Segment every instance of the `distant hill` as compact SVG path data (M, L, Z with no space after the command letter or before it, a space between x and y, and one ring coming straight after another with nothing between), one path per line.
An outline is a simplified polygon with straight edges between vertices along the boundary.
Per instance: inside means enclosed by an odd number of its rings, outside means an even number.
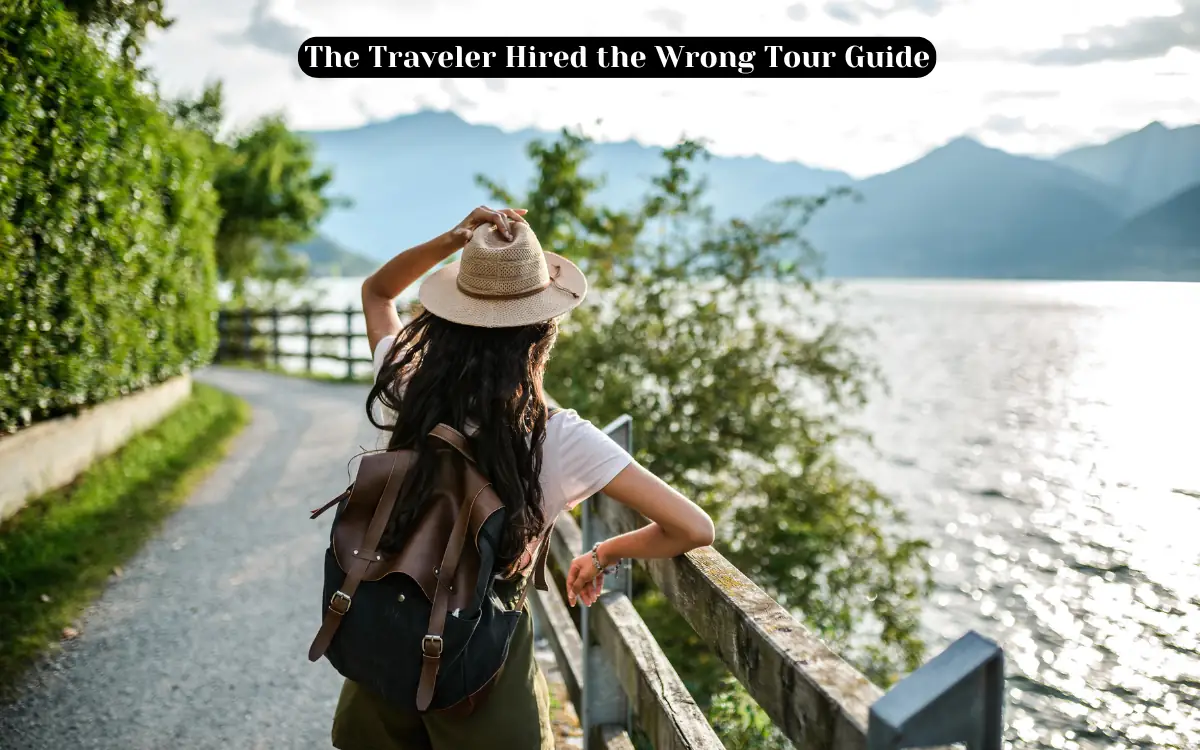
M318 234L311 239L291 247L292 254L307 257L310 274L314 276L364 276L370 274L378 267L379 263L344 248L326 236Z
M961 137L900 168L857 182L844 173L761 159L714 157L699 168L710 184L709 198L721 215L752 215L779 197L820 194L834 186L850 186L862 195L863 202L841 201L817 214L807 237L824 256L831 276L1025 278L1112 278L1135 271L1138 278L1168 278L1192 268L1188 253L1154 238L1190 236L1189 198L1171 198L1199 180L1200 127L1170 129L1154 125L1104 144L1076 149L1051 160L1018 156ZM334 192L352 197L354 208L333 213L321 226L324 235L378 260L448 229L472 207L491 200L474 180L482 173L521 193L534 175L525 151L531 140L554 136L530 129L507 133L495 127L469 124L453 113L423 112L355 129L309 133L317 145L318 160L335 168ZM661 149L626 142L595 145L584 171L608 177L598 200L616 208L631 205L647 191L650 178L661 172Z
M818 213L811 226L810 238L826 255L829 274L837 276L1026 277L1045 274L1045 260L1081 243L1095 242L1111 233L1121 222L1116 191L1089 178L1045 160L1016 156L985 146L969 138L958 138L903 167L862 181L854 187L863 197L862 203L843 202Z
M355 129L307 133L317 144L317 159L335 168L333 191L354 199L354 209L334 213L323 223L322 232L379 259L453 227L471 208L491 200L475 183L476 174L483 174L518 192L526 189L534 173L524 150L532 140L553 135L529 129L508 133L491 126L471 125L452 113L426 111ZM751 214L773 200L787 195L823 193L827 188L853 182L845 173L812 168L796 163L778 163L759 158L715 158L698 170L710 178L713 201L729 214ZM630 142L596 144L585 170L592 175L607 175L607 183L597 197L613 207L630 206L648 191L650 178L662 172L661 149Z
M1120 136L1106 143L1081 147L1062 153L1055 161L1112 186L1118 190L1128 216L1136 215L1200 182L1200 124L1170 129L1155 121L1141 130Z
M1107 278L1146 279L1174 278L1200 281L1200 183L1129 220L1102 244L1093 256L1093 264L1100 276Z

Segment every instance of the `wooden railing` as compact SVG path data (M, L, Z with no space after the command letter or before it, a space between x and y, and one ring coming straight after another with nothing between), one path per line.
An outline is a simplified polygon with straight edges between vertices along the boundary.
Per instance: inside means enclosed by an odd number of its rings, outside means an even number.
M218 362L237 360L268 364L282 369L290 361L299 361L304 372L314 372L314 362L330 362L350 380L356 376L355 365L369 365L372 359L355 355L355 340L367 340L360 308L349 307L345 309L300 308L291 310L223 309L218 314L219 341L216 356Z
M885 693L833 651L710 546L669 560L639 561L654 584L720 659L789 740L800 750L876 750L963 744L970 750L1001 750L1004 655L998 646L972 631ZM630 728L638 726L658 750L723 748L720 741L632 604L628 572L605 578L605 592L593 606L581 609L578 627L565 603L561 572L568 570L571 560L598 540L634 529L648 523L641 515L601 494L583 503L581 525L566 513L557 522L550 553L552 586L532 599L540 632L551 644L572 701L583 724L585 748L631 749ZM630 450L632 420L623 416L605 429L613 438Z
M710 546L673 559L639 562L665 598L721 660L789 740L801 750L892 750L963 743L970 750L1001 750L1004 654L997 645L971 631L885 694ZM629 571L606 577L605 592L593 606L578 610L578 623L567 606L561 577L575 557L601 539L638 528L648 522L636 512L600 494L583 503L581 524L567 513L559 517L552 540L548 573L553 585L531 599L539 632L550 642L571 700L583 722L585 749L633 750L630 732L636 725L648 736L656 750L706 750L724 747L633 605ZM355 326L358 309L298 311L224 311L220 318L222 356L280 365L285 358L301 358L310 372L317 358L346 364L346 377L355 376L354 365L371 361L354 355L354 340L366 337L362 326ZM632 453L632 420L625 416L606 427L608 434ZM331 339L345 342L344 352L330 353L314 350L314 342ZM281 347L281 340L293 337L304 344L300 350ZM298 317L303 324L280 325Z

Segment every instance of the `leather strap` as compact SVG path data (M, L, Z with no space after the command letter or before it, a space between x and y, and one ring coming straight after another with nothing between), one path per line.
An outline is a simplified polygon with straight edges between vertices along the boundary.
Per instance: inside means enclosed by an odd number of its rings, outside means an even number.
M474 464L474 458L464 435L457 430L443 423L439 423L429 432L428 437L438 439L456 450L468 461Z
M416 697L416 709L421 712L428 710L434 696L443 647L442 639L447 615L448 601L466 537L472 509L478 496L490 485L485 484L467 501L460 508L440 566L437 572L437 583L426 635L422 641L422 667Z
M534 575L534 584L537 589L544 591L548 590L548 585L545 570L548 557L552 543L552 537L557 519L554 519L544 534L544 538L535 564Z
M310 515L310 519L315 519L327 511L332 507L337 505L349 496L352 491L352 486L338 496L324 505L312 511Z
M344 616L348 612L357 588L363 579L373 559L377 559L377 547L397 500L402 482L396 473L399 456L393 453L392 463L381 497L363 540L361 549L354 552L342 586L331 599L324 616L322 624L310 647L308 657L311 662L317 661L327 650Z
M534 562L533 579L534 586L538 589L544 591L548 590L548 584L546 579L545 568L551 543L554 526L557 519L554 520L543 534L539 543L538 552ZM524 606L528 592L530 580L526 579L517 606L517 611L521 611Z

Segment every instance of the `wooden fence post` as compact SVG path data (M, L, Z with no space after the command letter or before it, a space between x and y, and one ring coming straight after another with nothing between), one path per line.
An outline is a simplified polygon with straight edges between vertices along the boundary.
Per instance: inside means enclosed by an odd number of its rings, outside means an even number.
M219 363L225 359L228 353L228 317L225 310L219 309L217 313L217 324L218 338L214 361Z
M581 720L584 750L597 750L603 747L600 728L606 726L619 726L629 731L632 726L632 708L610 660L606 658L593 635L589 608L583 606L580 611L583 680ZM594 544L613 535L596 512L595 502L584 502L582 516L582 551L588 553ZM605 432L628 452L632 453L632 425L630 416L624 415L605 428ZM604 587L606 591L618 590L632 597L632 574L628 569L623 569L618 574L606 577Z
M346 365L347 367L346 380L352 380L354 376L353 345L353 317L356 310L352 307L346 308Z
M306 307L304 312L305 324L305 335L306 339L305 346L305 368L306 372L311 374L312 370L313 354L313 331L312 327L313 321L313 313L311 308Z
M273 363L276 368L280 368L280 334L279 330L280 314L278 308L272 308L271 312L272 324L272 345Z
M242 360L249 360L252 346L252 327L251 312L248 307L243 307L242 314L242 345L240 354Z

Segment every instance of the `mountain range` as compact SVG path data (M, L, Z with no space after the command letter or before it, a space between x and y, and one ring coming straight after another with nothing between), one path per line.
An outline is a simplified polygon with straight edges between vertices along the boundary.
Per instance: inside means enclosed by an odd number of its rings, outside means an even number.
M1102 144L1083 146L1049 159L1010 154L963 136L898 169L857 181L841 172L752 157L714 157L696 168L709 182L708 198L722 216L750 216L774 200L787 196L820 194L833 187L849 186L859 198L834 201L814 217L807 236L825 257L827 273L836 277L929 277L1200 280L1200 125L1176 128L1155 123ZM355 206L328 216L321 229L325 239L379 260L453 226L470 207L491 201L474 177L482 173L519 193L528 187L535 173L525 151L531 141L553 135L529 129L508 133L492 126L468 124L453 113L426 111L352 129L306 133L316 144L318 161L335 169L333 191L351 198ZM624 142L595 144L584 172L605 178L596 200L616 208L631 205L649 189L649 178L660 173L662 148Z
M366 276L374 271L379 262L348 250L324 234L318 234L307 241L294 245L291 249L293 254L304 257L310 274L316 276Z

